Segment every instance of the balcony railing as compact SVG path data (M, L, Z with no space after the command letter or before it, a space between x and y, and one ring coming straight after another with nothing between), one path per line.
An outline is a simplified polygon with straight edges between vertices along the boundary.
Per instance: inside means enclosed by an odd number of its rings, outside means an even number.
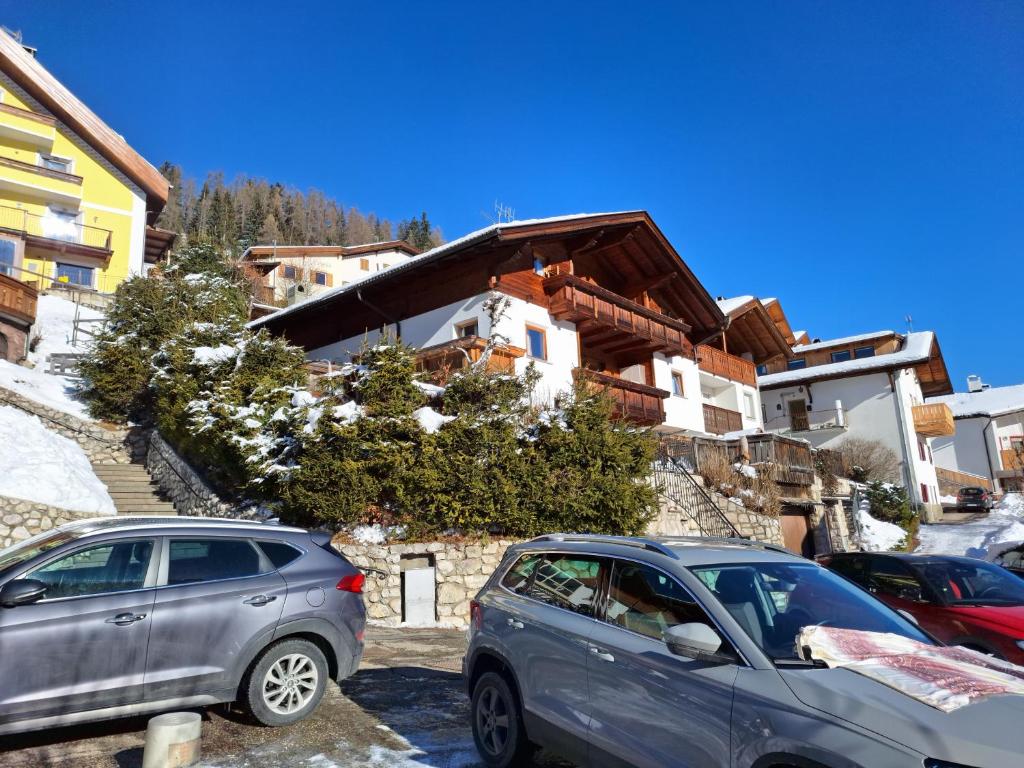
M83 181L82 177L62 171L28 163L5 157L0 157L0 166L32 173L77 185L81 185Z
M468 336L418 350L416 354L416 364L417 370L430 373L441 373L452 370L457 370L479 362L487 346L487 340L478 336ZM500 345L493 348L486 366L487 371L509 373L514 371L515 360L526 354L524 349L508 345Z
M37 302L37 290L0 271L0 314L5 314L13 317L29 325L35 322Z
M597 386L606 390L615 403L615 416L642 425L658 425L665 421L664 400L671 394L667 391L640 383L597 372L579 368L574 371L576 376L581 377Z
M707 345L699 345L696 350L699 369L710 374L733 380L752 387L756 387L756 369L754 363Z
M651 351L659 351L669 355L687 354L691 346L685 335L689 328L687 324L644 306L573 275L557 275L544 280L544 289L550 298L550 314L558 320L592 324L600 330L605 347L620 346L637 339L647 343Z
M915 431L920 435L926 437L932 437L951 436L955 434L955 423L952 411L946 403L932 403L930 404L916 405L912 407L913 420Z
M703 407L703 412L705 427L705 431L714 434L723 434L742 430L742 417L740 413L705 403Z
M47 216L31 213L27 210L0 205L0 230L22 235L28 243L49 246L56 244L69 244L104 252L104 255L110 255L112 231L82 224L53 216Z

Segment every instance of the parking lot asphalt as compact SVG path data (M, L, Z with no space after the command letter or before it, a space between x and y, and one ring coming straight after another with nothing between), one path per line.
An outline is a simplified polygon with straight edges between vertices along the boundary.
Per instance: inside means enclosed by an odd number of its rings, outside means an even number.
M279 729L261 727L251 722L244 714L223 706L203 708L202 767L216 768L481 768L469 727L469 708L461 677L461 659L465 650L464 632L435 629L391 629L370 627L367 631L365 656L357 674L340 685L329 685L324 699L315 714L302 723ZM0 742L0 765L4 768L39 768L43 766L86 766L98 768L136 768L141 767L147 718L133 718L5 737ZM538 768L572 768L568 764L542 753L535 764Z

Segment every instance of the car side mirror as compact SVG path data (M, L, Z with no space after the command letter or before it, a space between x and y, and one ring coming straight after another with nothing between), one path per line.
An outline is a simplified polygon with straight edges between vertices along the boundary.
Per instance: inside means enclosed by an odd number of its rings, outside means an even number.
M34 579L17 579L7 582L0 590L0 607L10 608L35 602L43 597L48 588L47 583Z
M705 623L693 622L674 626L665 631L663 637L669 651L675 655L709 663L728 664L737 661L731 652L722 652L722 640L716 631Z

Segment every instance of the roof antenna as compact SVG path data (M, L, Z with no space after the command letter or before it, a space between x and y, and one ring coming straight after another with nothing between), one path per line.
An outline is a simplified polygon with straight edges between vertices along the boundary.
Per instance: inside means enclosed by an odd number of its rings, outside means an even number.
M911 315L907 314L904 319L906 324L907 324L908 332L911 333L913 332L913 319Z
M495 200L494 204L494 208L496 219L496 223L507 223L515 220L515 210L509 206Z

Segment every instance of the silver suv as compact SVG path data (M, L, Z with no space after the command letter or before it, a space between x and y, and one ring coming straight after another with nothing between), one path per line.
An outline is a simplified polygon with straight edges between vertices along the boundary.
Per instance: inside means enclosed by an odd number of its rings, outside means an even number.
M794 642L801 627L815 624L897 634L932 643L916 625L840 576L782 549L740 540L658 539L550 535L513 547L471 606L470 644L463 668L471 698L472 728L478 750L486 765L503 768L524 763L538 744L586 766L761 768L999 768L1020 763L1024 697L991 698L947 714L846 669L830 669L799 659Z
M277 525L203 518L117 518L68 524L0 552L0 734L171 709L240 700L263 725L285 725L309 716L321 699L329 677L339 681L355 672L362 655L365 614L361 592L365 577L329 546L330 536Z

